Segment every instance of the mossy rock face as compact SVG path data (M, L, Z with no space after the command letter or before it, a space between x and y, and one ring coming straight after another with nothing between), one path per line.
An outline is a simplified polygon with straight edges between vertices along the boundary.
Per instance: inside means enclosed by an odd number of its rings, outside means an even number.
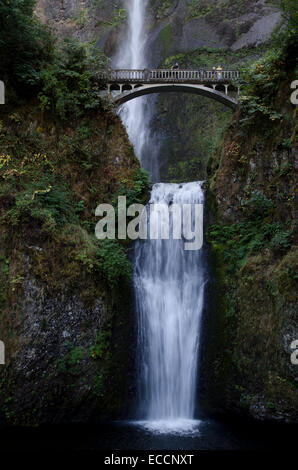
M282 122L277 125L274 120L256 115L247 126L242 123L246 113L240 108L229 125L221 147L208 164L209 180L206 199L209 213L209 226L206 233L211 255L211 280L209 298L209 314L212 318L208 333L217 347L215 351L205 343L205 360L203 356L203 368L209 386L208 393L213 399L209 405L213 410L242 414L256 418L296 423L298 414L298 393L297 365L291 363L291 343L298 338L297 307L297 278L294 273L297 268L297 247L295 243L296 230L294 216L294 159L296 158L294 112L287 100L288 94L282 81L277 85L278 91L272 104L275 110L282 113ZM207 404L209 398L202 392ZM290 144L285 151L285 142ZM292 136L291 140L285 140L287 136Z
M23 105L12 114L1 114L1 172L0 214L2 222L0 233L1 242L0 255L0 337L6 347L6 365L0 369L0 425L38 425L42 423L59 423L99 421L120 415L128 405L129 371L131 367L132 326L132 289L131 280L124 270L112 279L115 266L109 264L108 251L100 251L101 242L95 238L94 231L96 223L95 209L99 203L114 203L118 193L127 194L140 202L146 202L147 192L138 162L120 120L110 112L99 109L86 114L79 119L55 122L50 115L41 113L34 103ZM130 245L116 245L126 268L130 264L125 254ZM121 263L120 258L111 262ZM105 265L112 270L107 272Z
M240 48L248 46L254 47L266 41L279 22L280 16L277 8L267 3L260 5L257 0L221 0L212 3L206 0L149 0L148 5L146 23L149 33L150 48L153 58L159 57L155 64L165 59L167 53L163 48L163 38L158 36L161 29L166 28L171 24L174 32L170 55L193 50L199 47L231 47ZM60 0L36 0L36 12L40 19L58 31L60 36L77 36L83 41L96 41L109 56L113 56L125 35L125 27L127 15L127 5L125 0L82 0L75 2L68 2L61 8Z
M131 321L131 307L129 289L125 300L123 296L100 297L98 292L94 291L93 306L88 298L88 304L82 299L79 286L76 293L71 294L62 288L58 292L50 291L41 283L28 275L23 284L22 297L11 318L7 319L13 338L4 339L7 345L7 364L1 374L1 423L9 425L39 425L43 423L58 423L102 421L120 414L125 406L126 402L128 360L130 347ZM93 352L104 331L106 338L100 356L94 356ZM91 283L90 279L82 277L81 291Z

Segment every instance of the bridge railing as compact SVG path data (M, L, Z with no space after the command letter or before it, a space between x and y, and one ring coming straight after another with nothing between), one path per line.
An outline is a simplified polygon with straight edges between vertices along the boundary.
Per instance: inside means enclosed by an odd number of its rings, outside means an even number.
M223 70L219 71L211 69L186 70L180 69L173 70L171 69L140 69L136 70L122 69L117 70L103 71L99 71L99 78L112 82L146 82L179 81L183 82L202 81L219 81L223 80L228 81L236 80L240 78L240 72L235 70Z

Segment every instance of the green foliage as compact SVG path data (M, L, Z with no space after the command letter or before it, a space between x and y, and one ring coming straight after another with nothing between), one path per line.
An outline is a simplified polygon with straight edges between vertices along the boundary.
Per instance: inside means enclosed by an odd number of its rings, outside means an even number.
M53 42L50 34L46 27L40 24L36 17L32 14L35 4L35 0L1 0L0 5L0 78L6 82L7 86L11 86L22 94L30 88L38 86L40 82L40 71L43 65L51 58L53 47Z
M107 330L105 331L99 331L95 345L91 347L89 352L92 359L103 359L103 358L107 359L109 356L109 352L111 336L111 330Z
M66 119L70 115L76 117L82 115L85 110L97 108L101 103L99 84L96 79L96 75L99 69L106 67L107 61L106 57L102 54L96 46L91 44L83 44L74 39L66 39L56 50L52 61L47 64L41 71L40 75L42 84L42 90L39 94L39 99L42 109L50 109L62 119Z
M271 240L270 245L275 252L285 252L290 248L291 242L291 235L290 231L286 230L282 230L281 226L279 226Z
M257 190L254 190L250 198L243 207L243 211L245 215L248 219L254 219L263 218L267 216L273 206L273 202L264 195L264 194Z
M122 23L126 21L127 17L127 12L126 8L118 7L114 3L114 10L113 10L111 18L108 20L102 21L102 26L104 31L109 28L117 29ZM98 7L98 3L102 0L93 0L95 8L97 5Z
M280 0L280 5L283 11L283 15L287 22L288 27L287 28L287 33L288 37L291 36L297 36L298 28L298 5L296 0Z
M147 192L149 185L149 173L141 168L138 168L135 173L134 178L134 182L132 187L128 186L126 181L122 181L118 184L119 188L113 198L112 202L116 207L117 201L118 196L126 196L127 200L127 206L138 203L142 203L147 202ZM117 210L115 206L116 214Z
M200 179L200 170L201 168L197 159L196 158L186 161L181 161L176 164L169 167L169 175L170 181L174 183L184 181L182 182L194 181Z
M88 9L84 8L82 8L77 17L73 18L73 20L80 28L81 29L85 27L88 23Z
M13 196L13 206L4 213L4 220L13 226L17 225L21 222L27 221L31 219L40 220L43 224L43 228L48 231L62 226L67 222L79 222L78 214L81 209L81 204L74 201L74 195L60 175L56 172L54 167L49 161L45 155L37 154L30 157L25 157L21 160L7 156L0 157L0 177L3 182L0 192L0 196L7 194Z
M286 78L286 74L284 64L283 51L279 49L274 49L267 52L264 57L249 67L243 74L244 77L242 85L240 101L247 115L241 122L246 124L258 117L267 117L272 121L277 119L281 119L282 115L274 109L274 99L278 89L280 80Z
M99 243L98 256L98 263L104 275L111 287L115 287L121 279L127 279L131 277L132 269L132 265L128 260L126 254L126 241L121 242L117 239L114 240L107 239L97 242ZM116 194L114 194L111 201L114 207L116 218L116 228L117 226L118 209L117 205L119 196L126 196L126 201L127 207L133 204L147 203L149 180L149 176L147 172L140 168L135 171L133 186L129 186L127 180L122 180L118 185L118 190Z
M287 149L291 148L291 139L289 138L285 138L282 142L282 147Z
M241 92L240 100L247 116L241 120L242 124L246 125L251 123L255 125L255 118L269 118L272 122L283 117L274 107L275 99L281 80L287 79L287 67L295 58L297 54L298 8L298 3L294 0L280 0L280 3L286 23L272 36L272 47L267 52L264 57L254 63L244 71Z
M167 57L162 65L169 68L173 63L178 62L181 68L190 68L209 67L216 66L220 64L223 66L232 67L236 69L241 69L248 64L255 62L256 59L263 55L266 50L263 46L259 46L252 51L242 50L236 51L232 51L228 48L201 47L188 52L182 53Z
M201 0L191 0L188 4L188 13L186 19L186 20L199 18L204 16L212 11L212 6L209 4Z
M79 364L82 360L84 356L84 351L82 347L75 347L71 342L67 342L66 345L69 349L65 356L61 359L57 360L56 365L57 365L57 369L59 373L67 373L73 375L77 375L80 371Z
M94 378L92 386L92 392L96 397L103 398L104 396L104 391L105 375L103 374L97 374Z
M223 254L223 258L229 273L233 274L239 270L245 263L249 256L257 254L266 247L272 249L276 254L287 252L291 245L291 232L287 230L279 223L274 222L270 223L258 216L255 219L249 218L241 222L225 226L215 224L210 227L209 232L209 238L214 249L220 249ZM261 206L257 204L257 212Z
M172 5L170 1L168 0L163 0L161 4L159 6L156 11L156 16L157 18L161 18L167 15L168 12Z
M107 280L111 287L115 287L120 280L124 278L130 278L132 271L132 266L126 256L126 251L124 247L120 245L117 240L112 240L107 239L99 241L98 255L99 265L103 272Z
M170 24L166 26L160 31L159 37L159 41L161 42L163 49L163 54L167 55L169 52L172 46L173 39L172 28L171 24Z

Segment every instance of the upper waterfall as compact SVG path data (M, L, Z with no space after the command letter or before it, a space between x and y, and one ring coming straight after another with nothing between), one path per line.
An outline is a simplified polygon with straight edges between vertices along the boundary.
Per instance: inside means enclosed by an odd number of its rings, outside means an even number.
M128 12L128 33L119 50L114 60L114 65L118 68L141 69L147 67L145 52L146 39L145 26L145 13L148 0L127 0L126 5ZM120 114L123 122L126 127L130 139L134 146L136 154L142 163L143 149L147 139L148 131L148 123L145 117L145 98L141 98L123 106Z
M159 150L158 142L152 138L150 127L150 123L152 115L152 101L146 97L141 97L123 105L120 111L120 116L127 130L130 140L134 146L135 152L145 170L149 171L152 181L158 181L159 177L159 166L158 162ZM113 61L114 68L140 69L144 69L148 67L147 46L147 38L146 11L148 4L148 0L126 0L125 3L128 14L128 31Z

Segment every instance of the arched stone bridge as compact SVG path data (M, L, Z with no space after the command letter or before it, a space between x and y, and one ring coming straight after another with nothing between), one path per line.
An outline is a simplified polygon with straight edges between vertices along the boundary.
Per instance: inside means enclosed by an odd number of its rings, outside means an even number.
M232 108L236 108L238 104L236 96L239 92L239 88L236 84L240 77L240 72L233 70L224 70L220 71L207 69L193 70L170 69L136 70L126 70L117 70L103 71L99 73L99 79L105 83L109 94L116 105L120 105L137 97L153 93L168 92L181 92L192 93L205 96L220 102ZM118 95L113 92L119 91ZM234 96L230 95L232 91Z

